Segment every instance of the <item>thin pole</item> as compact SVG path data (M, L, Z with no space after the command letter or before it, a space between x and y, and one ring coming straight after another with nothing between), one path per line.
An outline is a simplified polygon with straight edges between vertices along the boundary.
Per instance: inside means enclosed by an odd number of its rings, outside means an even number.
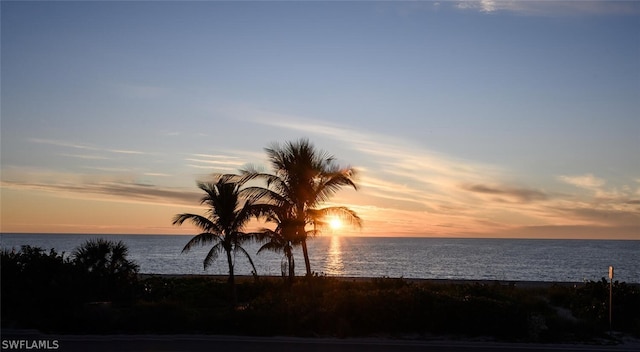
M612 331L612 283L613 281L614 280L610 279L610 297L609 312L609 316L610 334Z
M612 334L612 290L614 271L613 266L609 266L610 289L609 306L609 320L610 334Z

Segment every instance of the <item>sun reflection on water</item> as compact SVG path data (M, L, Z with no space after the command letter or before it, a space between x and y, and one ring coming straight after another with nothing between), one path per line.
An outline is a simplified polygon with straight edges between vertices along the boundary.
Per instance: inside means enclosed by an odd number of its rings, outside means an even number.
M341 238L338 236L332 236L329 247L326 268L326 274L333 276L339 276L344 274L344 266L342 257L341 242Z

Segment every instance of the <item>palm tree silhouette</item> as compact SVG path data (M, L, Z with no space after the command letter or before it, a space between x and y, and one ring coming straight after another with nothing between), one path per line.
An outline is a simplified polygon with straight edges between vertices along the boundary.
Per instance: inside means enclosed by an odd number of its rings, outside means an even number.
M250 240L251 235L242 231L245 225L249 222L250 218L258 213L259 206L255 203L260 197L256 193L242 188L245 180L237 175L229 174L214 175L214 182L198 182L198 187L206 193L201 199L201 203L207 206L207 216L188 213L177 214L173 220L173 225L181 225L188 220L203 231L199 234L193 237L185 246L181 252L186 253L195 246L213 244L203 262L205 271L222 252L226 254L229 275L228 280L230 286L233 303L237 302L237 297L235 285L234 266L235 254L239 253L245 255L256 274L255 266L248 252L241 245Z
M128 253L128 247L121 241L116 242L107 240L100 238L87 240L83 245L76 248L72 253L72 257L77 265L81 266L88 272L98 273L106 275L113 275L135 273L138 269L138 265L127 259Z
M250 168L242 171L247 179L263 179L266 183L266 192L260 193L273 205L278 208L277 213L271 220L278 219L283 226L276 229L272 235L283 237L269 244L268 248L274 248L275 244L301 245L305 262L306 275L312 275L307 245L307 238L317 234L324 226L324 217L328 215L338 216L346 222L361 227L361 220L355 212L345 207L332 207L317 209L319 205L326 201L345 185L358 189L354 181L355 170L349 167L344 169L335 163L335 158L322 150L318 150L306 139L302 139L292 142L288 142L282 145L275 143L265 150L275 174L262 173ZM313 225L313 230L307 232L306 225Z
M266 223L272 223L276 225L275 229L264 228L254 234L257 241L264 244L258 249L257 254L267 250L279 253L283 253L283 257L281 263L282 277L287 276L292 283L295 276L295 262L293 254L293 247L300 244L299 238L296 237L296 229L295 222L286 215L286 208L273 204L263 203L259 212L259 216L265 219ZM263 192L266 190L257 186L256 192Z
M104 299L112 299L124 293L135 280L139 267L135 262L128 259L128 247L121 241L117 242L99 238L95 239L90 239L73 251L71 256L73 264L85 275L86 282L85 285L90 294L93 298Z

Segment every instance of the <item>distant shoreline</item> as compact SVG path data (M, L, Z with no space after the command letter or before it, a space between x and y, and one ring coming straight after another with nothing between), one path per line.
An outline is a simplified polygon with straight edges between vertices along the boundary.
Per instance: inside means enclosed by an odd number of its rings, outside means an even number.
M446 285L482 284L487 285L497 284L505 286L512 286L520 288L547 288L552 286L575 287L581 287L585 285L585 282L567 282L545 281L496 280L453 279L404 278L382 277L355 277L333 276L325 276L328 278L344 281L361 282L366 282L376 280L401 280L412 283L424 283ZM229 276L223 275L193 274L156 274L142 273L137 276L142 279L155 277L173 279L206 278L221 281L226 281ZM255 277L248 275L235 275L236 282L253 281ZM283 280L282 276L274 276L258 276L259 280ZM626 283L635 286L640 286L640 283ZM297 279L303 279L305 276L298 276Z

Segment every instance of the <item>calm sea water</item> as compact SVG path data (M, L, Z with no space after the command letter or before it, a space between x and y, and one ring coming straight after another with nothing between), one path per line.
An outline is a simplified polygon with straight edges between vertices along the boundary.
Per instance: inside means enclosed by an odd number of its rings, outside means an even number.
M313 271L331 276L376 277L394 277L440 279L557 281L581 282L585 280L598 280L607 276L609 265L615 266L615 280L640 284L640 241L580 240L469 239L337 237L317 237L309 242L310 257ZM130 257L139 264L141 273L171 274L227 274L226 259L222 256L205 272L202 263L208 248L197 248L183 255L180 251L191 237L170 235L113 235L1 234L0 241L1 248L18 249L22 245L38 246L47 249L55 248L59 252L70 253L89 238L101 237L112 240L121 240L129 247ZM259 244L248 244L244 247L250 253L260 275L280 275L282 254L270 252L256 254ZM250 275L251 269L247 261L238 255L235 271L240 275ZM304 262L300 249L295 253L296 273L304 274Z

